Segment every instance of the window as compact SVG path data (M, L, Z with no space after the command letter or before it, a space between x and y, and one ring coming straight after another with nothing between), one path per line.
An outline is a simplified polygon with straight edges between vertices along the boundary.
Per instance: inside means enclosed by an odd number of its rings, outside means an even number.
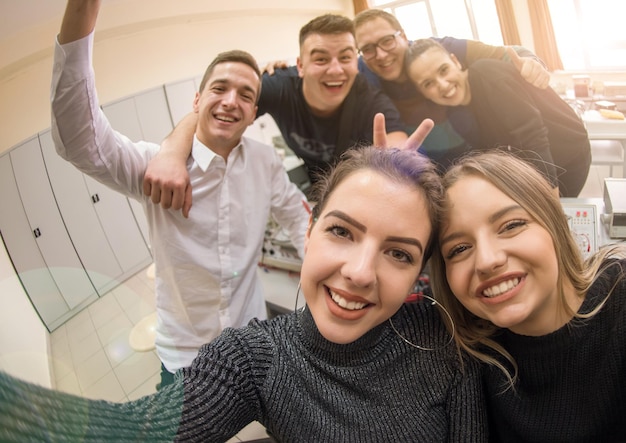
M626 2L618 2L611 0L548 0L549 8L559 52L565 70L574 71L603 71L623 70L626 65L626 33L624 29L624 21L626 17Z
M412 40L419 38L425 38L433 36L440 37L450 36L455 38L480 40L485 43L496 45L503 45L503 42L494 0L374 0L370 0L371 6L383 9L395 15L401 24L408 38Z
M626 34L624 30L626 14L626 2L611 0L547 0L560 56L566 71L623 71L626 67ZM413 39L433 36L442 37L446 36L479 40L490 45L502 45L503 42L494 0L370 0L370 6L384 9L394 14L402 25L409 39Z

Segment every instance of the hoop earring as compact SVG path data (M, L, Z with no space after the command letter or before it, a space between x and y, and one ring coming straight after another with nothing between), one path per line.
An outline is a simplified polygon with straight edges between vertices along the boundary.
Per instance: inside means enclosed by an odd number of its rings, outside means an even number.
M427 351L433 351L445 348L454 340L455 330L455 326L451 316L447 310L439 303L433 298L427 295L422 295L422 297L430 300L432 306L439 305L449 319L452 331L450 338L443 346L434 348L429 348L417 345L411 342L406 338L400 334L398 330L395 327L390 317L388 320L391 327L398 337L406 343L411 346L420 350Z
M298 303L299 295L301 288L301 282L299 281L298 283L296 295L294 310L294 312L297 312L298 310ZM302 307L301 310L305 310L304 309L306 305Z

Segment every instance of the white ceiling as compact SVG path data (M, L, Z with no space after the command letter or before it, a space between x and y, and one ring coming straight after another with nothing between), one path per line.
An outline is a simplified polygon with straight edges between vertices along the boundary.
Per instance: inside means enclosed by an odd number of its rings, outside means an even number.
M60 20L65 8L66 0L0 0L0 40L27 29L53 20Z
M27 29L53 21L57 22L59 25L64 11L67 0L0 0L0 40L4 39ZM134 0L103 0L103 3L113 3L119 1L123 1L130 6Z

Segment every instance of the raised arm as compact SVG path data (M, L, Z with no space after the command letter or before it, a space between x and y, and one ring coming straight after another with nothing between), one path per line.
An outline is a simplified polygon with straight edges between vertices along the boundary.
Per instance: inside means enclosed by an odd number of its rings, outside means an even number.
M192 112L185 116L168 136L162 142L160 151L149 163L143 181L143 190L145 195L150 197L153 204L159 204L166 209L172 208L176 210L182 209L183 216L188 217L192 204L192 190L186 165L187 160L190 154L193 141L193 136L197 123L197 114Z
M473 41L468 41L467 46L467 62L470 63L479 58L499 58L513 64L527 82L540 89L545 89L549 86L550 74L539 58L527 49L521 46L495 46L487 45L481 42Z
M94 30L101 2L101 0L68 0L59 35L58 40L60 44L64 44L81 39L86 36Z
M479 59L486 58L500 59L512 63L518 70L525 80L534 86L541 89L545 89L549 86L550 78L550 74L545 67L539 58L529 50L521 46L496 46L490 45L474 40L467 40L457 39L450 37L445 37L437 40L447 48L450 52L455 54L460 61L468 65Z

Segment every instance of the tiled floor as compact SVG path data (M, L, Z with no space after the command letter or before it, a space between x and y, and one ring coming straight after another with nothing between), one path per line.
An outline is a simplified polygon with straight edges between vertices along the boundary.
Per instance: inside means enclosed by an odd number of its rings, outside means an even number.
M146 316L154 312L155 308L153 280L149 278L145 270L138 273L101 298L57 329L51 335L52 358L56 389L90 398L121 402L135 399L155 392L155 386L160 380L160 361L155 351L135 352L129 344L129 334L134 325ZM229 442L238 442L268 437L264 429L259 423L252 423Z
M51 334L53 365L57 389L87 397L117 401L131 400L154 392L160 377L160 361L154 351L136 352L129 345L129 334L134 325L146 316L154 312L153 282L143 270L107 294ZM593 166L590 172L588 180L580 196L585 198L602 197L603 178L609 175L609 166ZM262 426L254 422L234 438L230 442L251 440L267 436ZM622 177L621 168L615 167L614 176Z

